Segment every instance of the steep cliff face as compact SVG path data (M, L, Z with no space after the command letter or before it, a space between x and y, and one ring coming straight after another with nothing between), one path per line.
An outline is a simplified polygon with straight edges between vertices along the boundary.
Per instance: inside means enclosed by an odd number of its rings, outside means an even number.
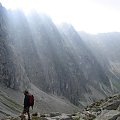
M0 76L0 81L1 81L7 85L8 87L12 87L12 80L14 80L13 76L14 78L15 68L15 66L14 68L13 61L9 58L11 58L13 57L9 55L11 55L11 50L9 46L8 45L7 37L8 39L8 33L7 26L8 28L7 17L7 12L1 5L0 8L0 17L1 15L0 20L0 67L1 69L0 74L1 78Z
M30 81L28 80L24 70L20 64L18 60L17 54L15 50L14 46L12 46L11 42L11 38L9 32L9 24L8 13L1 5L0 8L0 17L1 15L0 20L0 82L7 86L8 87L16 89L27 87L29 86L26 86L27 84L24 86L24 82L25 83Z
M56 27L55 25L49 17L43 14L33 13L27 17L20 11L6 11L2 6L0 10L3 15L1 16L7 16L0 21L1 29L6 25L6 26L7 30L3 30L8 37L1 36L1 54L1 60L0 64L2 67L0 75L1 75L1 82L5 83L8 87L15 88L19 88L23 89L23 87L29 87L30 82L45 92L60 96L64 96L76 105L80 105L80 104L84 105L96 99L102 98L108 95L112 92L111 85L107 76L104 70L94 56L88 47L84 43L81 39L79 35L71 25L66 24L61 27ZM1 11L4 9L5 13ZM3 71L6 69L7 73ZM6 63L2 63L3 60ZM4 22L7 20L6 24Z
M104 33L96 35L91 35L84 33L80 33L80 35L85 42L88 47L89 47L99 63L100 63L106 74L109 78L109 81L110 79L112 85L112 89L115 91L119 91L120 89L119 90L120 86L119 88L120 80L119 81L120 77L120 61L119 63L120 58L120 54L119 53L120 49L119 45L120 47L120 33L115 32L113 33Z
M110 94L111 88L111 86L108 78L104 70L100 64L99 64L97 60L94 56L94 55L89 48L81 38L79 35L71 25L69 25L63 24L63 25L60 29L60 33L61 33L65 41L65 46L68 52L73 55L74 61L73 63L78 64L76 65L78 66L74 68L72 65L72 69L74 69L76 70L76 72L75 74L73 73L79 81L78 83L77 81L75 86L79 85L80 87L80 88L78 87L79 91L80 94L77 96L80 96L80 101L78 101L82 104L84 104L84 100L85 98L88 103L92 100L89 99L96 100L97 97L98 99L104 96L105 95ZM77 68L77 70L75 69Z

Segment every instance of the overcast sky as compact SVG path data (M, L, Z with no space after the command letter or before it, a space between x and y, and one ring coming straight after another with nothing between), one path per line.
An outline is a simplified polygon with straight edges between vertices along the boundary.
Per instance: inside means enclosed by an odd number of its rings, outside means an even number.
M50 15L53 20L56 24L58 24L62 22L67 22L72 24L76 29L80 31L84 31L90 33L112 32L116 32L119 31L120 33L120 0L0 0L0 1L3 5L4 6L9 9L9 8L13 9L20 8L26 13L24 14L28 14L31 9L35 9L39 12L44 12Z

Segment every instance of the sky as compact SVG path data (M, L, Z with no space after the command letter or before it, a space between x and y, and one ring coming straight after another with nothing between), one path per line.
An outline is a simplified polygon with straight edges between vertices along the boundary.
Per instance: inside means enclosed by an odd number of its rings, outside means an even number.
M63 22L66 22L71 24L79 31L84 31L88 33L97 34L95 33L114 32L120 32L120 0L0 0L0 1L4 7L5 7L8 9L22 9L25 13L26 15L30 13L33 9L39 12L43 12L49 14L55 24L59 24Z

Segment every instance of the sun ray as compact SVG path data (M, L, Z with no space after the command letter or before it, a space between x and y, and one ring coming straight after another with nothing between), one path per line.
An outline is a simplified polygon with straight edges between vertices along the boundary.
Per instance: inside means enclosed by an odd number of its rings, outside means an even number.
M62 22L67 22L72 24L77 30L81 31L85 31L91 33L105 32L120 31L120 26L119 22L120 20L119 13L120 15L120 10L117 6L117 10L116 11L115 4L120 4L120 2L115 2L114 0L110 0L110 7L104 0L1 0L0 1L7 9L21 9L26 14L30 13L33 9L37 11L38 12L44 12L51 16L55 24L58 24ZM114 3L113 5L113 9L112 7L112 3ZM100 2L100 1L101 1L101 5Z

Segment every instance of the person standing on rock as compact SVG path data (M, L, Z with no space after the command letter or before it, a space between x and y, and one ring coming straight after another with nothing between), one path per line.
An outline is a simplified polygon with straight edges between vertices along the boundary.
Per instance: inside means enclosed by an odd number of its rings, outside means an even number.
M24 105L23 114L27 113L28 115L28 120L32 120L30 118L29 107L30 109L29 98L29 93L26 89L24 92L25 97L24 98Z

